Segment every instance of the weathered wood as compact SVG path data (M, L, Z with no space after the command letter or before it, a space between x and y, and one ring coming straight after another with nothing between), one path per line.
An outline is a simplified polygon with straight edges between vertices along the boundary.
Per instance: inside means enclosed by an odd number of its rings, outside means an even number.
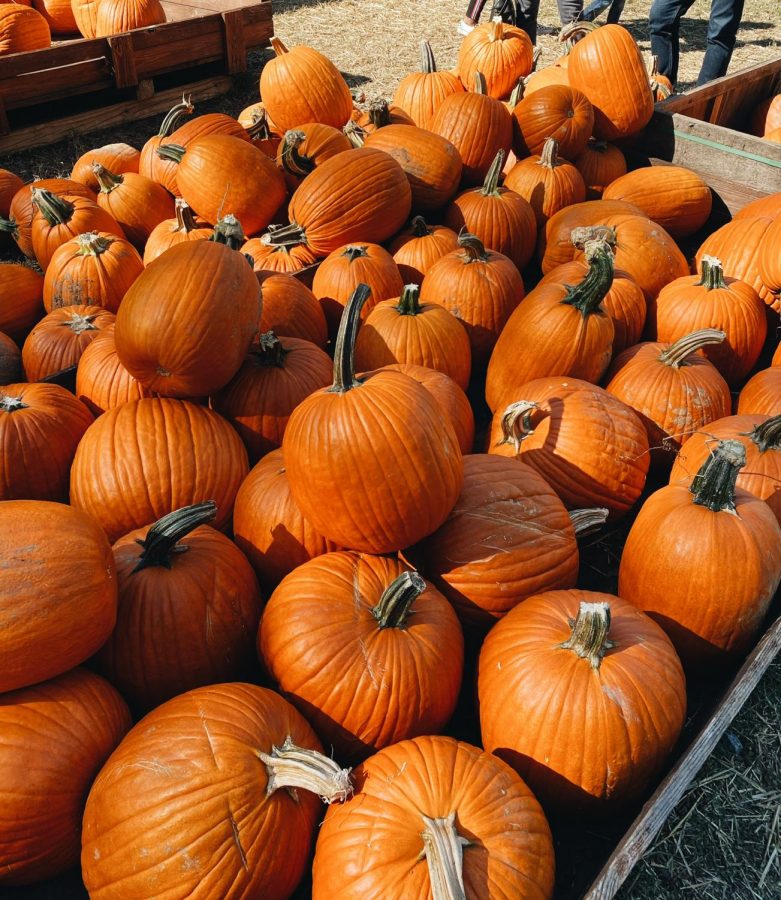
M0 92L0 136L10 133L10 128L2 95Z
M116 88L135 87L138 83L138 77L133 50L132 36L129 32L107 38L112 52L112 66Z
M636 863L650 846L658 832L721 738L781 649L781 616L773 622L737 674L711 717L645 805L585 895L583 900L612 900Z
M247 55L245 39L244 12L240 9L226 11L222 13L225 46L224 53L226 70L230 75L245 71L247 67Z

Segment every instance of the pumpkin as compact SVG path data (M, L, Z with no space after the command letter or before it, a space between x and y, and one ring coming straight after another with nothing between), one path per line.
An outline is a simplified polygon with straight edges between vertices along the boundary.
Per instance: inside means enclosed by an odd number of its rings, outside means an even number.
M246 107L238 114L237 119L240 125L248 131L255 128L261 121L265 127L273 137L276 137L279 141L283 135L271 120L263 102L259 101L251 104ZM257 140L256 136L253 140Z
M631 508L643 491L649 465L648 442L646 431L638 415L621 401L601 388L578 379L549 377L529 382L521 388L515 402L495 414L491 429L488 452L518 458L541 474L556 492L568 508L575 509L599 507L609 509L610 519L617 519Z
M770 292L774 294L781 294L781 216L778 216L768 228L761 240L758 252L758 274L763 285Z
M741 415L746 414L754 414L775 415L781 407L781 367L775 366L759 371L745 384L738 396L737 413Z
M188 204L180 198L176 198L174 206L175 210L175 216L158 223L151 232L144 247L143 262L145 267L173 246L190 241L210 240L215 230L206 223L200 220L196 221Z
M471 354L469 337L464 327L449 311L437 303L420 305L420 289L415 285L405 285L399 299L382 301L371 310L358 334L355 347L355 366L358 371L366 371L397 363L410 364L427 367L449 375L464 391L468 385L471 371Z
M308 396L292 413L283 440L283 453L293 498L317 531L341 546L370 553L390 553L416 542L439 526L455 503L463 478L463 464L455 433L450 423L442 420L435 400L419 383L397 372L378 372L361 383L354 376L353 351L362 306L368 297L368 287L359 285L348 302L341 322L335 350L333 386ZM397 472L392 481L384 476L390 470ZM399 452L403 452L404 466L398 466ZM328 501L324 502L324 487L328 485Z
M337 248L326 257L316 270L312 283L312 291L320 303L331 333L337 330L346 303L358 284L363 283L370 287L371 294L364 308L364 316L381 300L400 295L403 288L400 272L389 252L377 244L365 243L351 243Z
M479 72L485 77L487 94L495 99L502 99L508 95L518 80L531 72L533 63L533 45L527 33L520 28L493 19L476 27L462 40L458 54L457 69L460 80L467 90L474 84L475 75Z
M44 312L42 301L44 279L35 269L19 264L5 263L0 265L0 330L16 342L21 343Z
M456 232L449 228L439 225L429 225L422 216L415 216L407 227L396 235L387 246L397 264L404 283L421 284L426 273L433 263L458 247L458 238Z
M15 174L5 169L0 169L0 216L4 219L9 219L11 202L16 193L24 187L24 182Z
M211 394L223 387L239 369L259 323L261 308L259 283L243 256L223 244L207 241L181 243L171 248L140 275L126 295L118 314L115 336L118 358L131 374L148 389L169 396L192 397Z
M67 499L70 467L80 440L93 419L86 407L64 388L54 384L11 383L0 389L0 444L3 448L4 461L0 476L0 500L40 500L63 501Z
M776 348L771 361L771 366L781 366L781 342Z
M145 176L130 172L121 175L113 173L99 163L93 163L93 173L99 184L98 204L114 217L131 243L142 250L151 233L160 222L174 217L174 200L165 188Z
M740 441L746 450L746 466L739 472L735 487L749 492L766 502L781 523L781 415L772 416L749 414L723 417L709 423L692 434L674 460L669 483L690 486L698 470L711 454L714 445L719 441L730 439Z
M262 237L268 244L288 244L305 243L317 256L324 256L350 242L363 241L379 243L394 235L407 219L411 208L411 189L403 168L391 157L382 151L370 147L342 152L327 160L305 179L290 199L289 210L290 226L278 228Z
M273 274L293 274L317 263L317 257L305 244L279 245L271 245L266 243L260 238L251 238L241 248L241 252L252 257L254 270L261 279Z
M163 119L157 134L147 140L141 150L138 169L139 173L169 188L175 186L176 164L173 160L165 160L158 156L156 151L162 144L167 143L183 116L190 116L194 111L194 106L189 98L183 95L182 100L172 107Z
M458 151L452 143L439 135L412 125L392 124L375 131L367 136L363 146L384 151L395 159L404 171L410 183L413 211L427 213L438 210L448 202L457 190L462 175L462 162Z
M726 339L724 332L713 329L701 329L672 342L650 342L630 347L616 358L607 377L607 391L620 399L637 412L646 428L653 464L667 466L672 462L671 452L677 452L692 433L713 421L729 414L732 402L729 387L713 364L699 352Z
M488 96L484 77L479 72L475 77L475 91L451 94L443 100L430 125L430 129L448 140L455 146L462 160L462 186L472 186L482 184L499 149L508 152L512 143L512 119L505 105L493 97Z
M52 678L82 663L104 643L114 626L116 617L117 587L115 568L110 546L102 529L94 518L70 506L39 500L9 500L0 503L0 553L4 563L0 577L0 627L4 636L0 653L0 692L10 691Z
M117 692L100 677L84 669L77 668L45 683L2 694L0 701L0 813L4 821L14 822L13 829L4 829L0 838L0 883L8 886L29 884L50 878L78 864L82 815L87 793L100 768L132 724L126 704Z
M523 282L517 268L511 260L502 254L486 249L477 237L465 232L459 236L459 250L451 252L432 265L421 287L420 301L424 304L438 303L458 318L463 324L469 336L473 368L482 368L487 363L498 337L512 313L524 296Z
M166 22L166 15L160 0L100 0L96 15L95 32L95 37L105 37L122 33L139 28L145 28Z
M34 383L76 367L84 350L100 331L115 321L114 314L100 307L80 304L54 309L41 319L28 336L22 348L22 361L27 380Z
M215 412L189 402L162 397L138 399L108 410L88 428L78 447L71 471L70 499L73 506L93 514L112 541L183 506L213 498L219 508L214 527L224 529L229 524L235 494L248 469L246 450L239 437L227 422Z
M648 329L659 341L674 342L694 330L702 328L714 328L723 331L726 336L723 342L704 347L703 351L731 386L741 384L757 361L766 337L767 325L764 305L752 287L734 278L725 278L721 261L714 257L702 256L700 276L686 276L671 282L663 288L649 310Z
M287 337L280 338L271 331L261 334L250 347L244 362L228 384L211 397L211 406L232 424L247 448L250 464L253 464L270 451L280 446L291 413L307 396L331 383L332 363L325 351L308 341Z
M562 63L566 61L567 56L558 58L555 62L540 69L536 69L530 73L524 81L524 96L529 95L545 87L553 85L561 85L568 86L570 83L567 68Z
M277 163L286 174L288 182L294 189L302 179L316 168L319 164L340 152L351 149L352 144L345 134L337 128L316 122L298 125L295 129L287 131L280 142L276 152Z
M452 94L464 92L464 88L457 76L449 71L438 71L430 43L426 40L420 40L421 52L420 73L409 73L400 80L393 97L393 105L404 110L418 127L430 130L434 117L445 98Z
M275 56L264 64L260 78L260 93L269 115L279 130L286 131L306 123L318 122L339 129L350 119L353 104L349 88L341 74L331 61L317 51L307 46L296 46L289 50L279 38L273 37L270 42Z
M320 535L303 516L291 496L281 449L270 451L255 465L242 483L236 496L233 518L234 540L249 560L257 575L264 593L270 594L285 576L312 558L340 548Z
M590 138L584 150L573 160L585 183L587 200L600 199L603 195L605 188L627 173L626 160L622 151L617 147L604 141L600 141Z
M15 342L7 335L0 331L0 386L15 383L21 379L21 351Z
M549 85L523 97L512 111L514 126L513 148L518 158L541 153L546 141L551 138L557 141L560 155L573 162L584 150L591 135L594 122L594 114L591 104L581 91L567 85Z
M49 26L45 18L35 9L14 3L8 4L0 4L0 56L46 48L51 45L51 34Z
M619 566L619 594L649 614L666 630L687 669L696 672L713 671L713 665L725 665L742 657L752 644L781 578L781 529L770 507L754 495L735 487L737 476L746 463L746 450L738 440L719 441L688 487L675 483L662 488L647 498L629 532Z
M781 212L781 192L777 192L769 195L760 197L748 203L733 215L733 220L739 220L757 218L764 218L775 219Z
M398 371L412 378L426 388L438 404L440 412L452 423L462 454L466 454L472 451L475 435L475 421L471 406L463 389L449 376L432 368L406 363L399 363L382 367L391 371Z
M653 116L654 102L647 72L637 44L631 34L620 25L610 24L593 29L574 45L568 56L568 79L586 94L594 109L595 118L593 133L596 138L610 141L635 134L643 129Z
M259 329L260 333L272 331L279 337L297 338L314 344L324 349L328 340L328 331L324 313L313 293L298 279L288 274L280 274L266 276L261 283L262 313Z
M675 91L674 86L670 78L659 73L658 69L659 61L657 55L652 55L649 73L649 79L655 103L669 98Z
M344 128L344 132L350 141L357 146L362 146L367 136L387 126L401 124L411 126L415 124L404 110L390 105L386 98L378 98L370 101L364 110L355 110L351 119Z
M781 127L781 92L775 95L767 98L757 105L751 117L750 124L750 129L751 133L761 137L765 136L777 128Z
M578 570L578 551L574 528L563 503L544 479L531 467L495 455L475 454L464 458L465 477L461 494L449 517L437 531L409 550L405 554L451 602L465 627L483 632L525 598L542 590L575 586Z
M104 233L89 232L78 235L56 249L46 270L43 289L43 304L48 313L55 308L79 304L102 307L115 313L130 287L143 270L143 263L138 253L127 240Z
M260 589L253 571L245 556L228 538L207 524L216 516L216 503L206 501L171 512L149 527L140 528L120 538L113 547L119 591L116 627L93 661L98 671L118 688L137 714L142 714L174 696L201 685L244 679L252 672L255 653L255 641L261 609ZM150 628L156 636L154 642L146 639Z
M84 38L91 39L96 38L97 10L100 0L71 0L71 6L73 15L78 31Z
M114 217L93 200L72 194L58 195L44 189L33 187L31 193L32 202L35 209L31 225L31 238L34 254L41 268L45 271L56 249L79 234L89 232L104 232L124 238L124 232Z
M580 590L557 590L537 594L516 607L491 630L480 651L478 683L481 735L485 748L510 764L527 781L547 812L562 815L609 813L642 798L674 749L686 717L685 676L673 646L660 627L619 596Z
M84 350L78 362L75 387L76 396L95 416L99 416L107 410L131 401L152 395L124 368L117 355L114 337L114 325L110 324L102 329L94 339Z
M636 169L616 179L606 186L602 194L604 200L623 200L637 206L647 217L663 227L674 238L686 237L698 231L707 221L711 213L712 197L710 188L699 175L689 169L673 165L661 167L649 167Z
M125 143L114 143L91 150L81 155L72 168L70 178L85 185L97 194L102 188L93 169L95 163L102 164L107 170L118 175L122 175L126 173L138 173L141 155L137 149Z
M574 165L558 157L558 145L555 139L549 138L545 143L540 155L533 155L519 161L505 177L505 187L518 194L529 202L535 215L538 227L543 227L550 217L563 208L585 200L586 190L582 176Z
M452 716L460 687L463 668L463 636L455 613L446 598L398 560L352 552L336 552L316 557L286 576L271 596L263 612L258 638L258 653L283 695L305 714L319 735L343 759L362 759L384 747L418 735L439 732Z
M328 802L343 800L350 792L350 774L320 752L323 748L307 722L288 702L271 691L251 684L224 684L195 689L173 699L154 710L130 731L98 775L88 797L83 823L81 864L84 883L92 897L147 896L179 893L197 900L216 897L248 897L281 898L291 896L307 865L314 831L322 814L320 796ZM162 797L167 805L164 818L159 813Z
M535 249L537 225L535 214L529 202L514 191L498 185L504 159L504 151L499 150L481 188L468 189L457 196L446 209L444 222L456 233L464 229L479 238L486 248L508 256L520 270L530 261Z
M489 363L486 380L486 400L492 411L502 410L526 382L543 376L564 375L596 383L600 380L610 362L615 329L611 317L604 312L601 305L613 282L613 251L608 241L598 237L588 242L585 248L590 270L579 282L571 285L568 271L561 280L551 273L551 278L533 290L513 312L499 337Z
M549 900L553 895L554 873L553 845L549 826L533 794L511 768L491 754L447 736L425 736L393 745L371 757L354 771L355 791L344 804L331 806L319 831L313 869L312 900L324 900L337 895L345 900L360 900L368 896L399 900L411 897L512 897L518 900ZM369 844L365 839L367 833L374 836Z

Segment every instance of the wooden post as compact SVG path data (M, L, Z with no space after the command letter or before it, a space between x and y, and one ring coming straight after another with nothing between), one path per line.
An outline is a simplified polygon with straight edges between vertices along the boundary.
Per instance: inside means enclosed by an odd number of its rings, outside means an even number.
M222 17L225 35L225 62L226 70L230 75L246 71L247 65L247 54L244 33L244 17L243 10L239 8L223 12Z
M135 87L138 83L134 53L132 34L128 32L109 37L108 42L111 49L113 74L117 88Z

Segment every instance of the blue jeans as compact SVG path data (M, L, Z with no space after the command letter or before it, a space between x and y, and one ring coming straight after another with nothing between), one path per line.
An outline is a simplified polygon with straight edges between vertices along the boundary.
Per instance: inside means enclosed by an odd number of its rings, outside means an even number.
M707 47L697 82L699 86L726 74L734 47L738 28L743 14L744 0L712 0L707 36ZM679 59L679 32L681 19L693 4L694 0L653 0L649 14L651 51L658 59L659 73L670 78L674 85L677 80Z

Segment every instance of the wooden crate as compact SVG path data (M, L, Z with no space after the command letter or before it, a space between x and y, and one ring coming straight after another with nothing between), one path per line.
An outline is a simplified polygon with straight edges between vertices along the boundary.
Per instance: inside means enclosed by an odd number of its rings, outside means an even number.
M781 58L771 62L748 68L658 103L653 118L642 134L631 142L631 146L652 156L694 169L704 175L731 182L740 191L741 187L768 193L781 192L781 144L770 142L742 131L756 105L781 89ZM733 212L746 203L737 196L731 206Z
M0 151L21 150L52 142L74 131L81 132L162 112L172 106L185 90L196 100L226 92L232 84L231 76L247 69L247 50L267 46L273 33L271 0L162 0L167 23L106 38L87 40L82 38L58 41L49 48L0 57Z

